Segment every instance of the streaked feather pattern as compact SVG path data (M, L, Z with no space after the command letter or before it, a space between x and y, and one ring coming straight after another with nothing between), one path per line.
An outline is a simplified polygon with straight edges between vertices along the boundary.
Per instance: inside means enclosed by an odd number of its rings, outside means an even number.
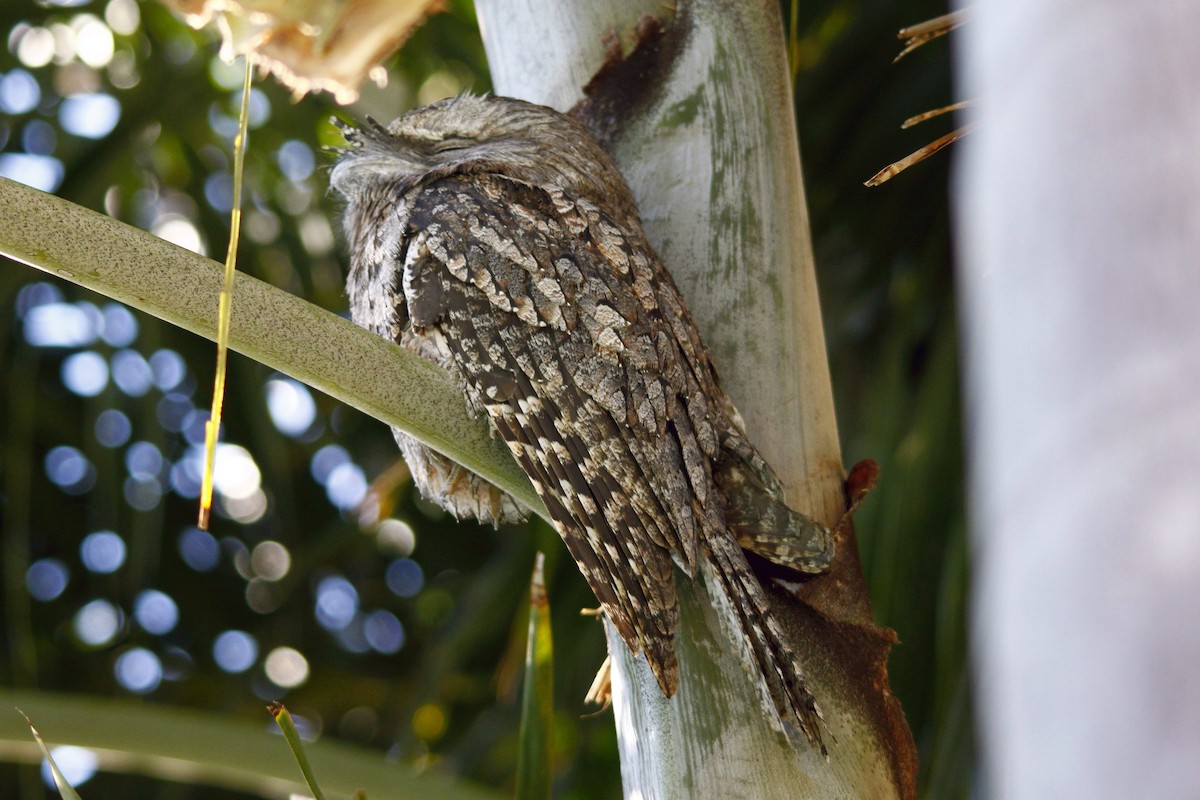
M643 234L632 199L613 163L579 123L549 109L506 98L464 96L418 109L389 125L344 129L350 146L333 172L333 184L347 199L346 227L352 258L348 287L354 321L447 368L458 377L470 407L486 415L529 476L570 552L621 636L633 651L644 653L665 694L673 695L680 680L674 641L678 618L674 567L693 578L702 559L710 565L738 618L750 657L778 714L822 747L820 717L797 660L781 635L742 546L800 572L821 572L833 556L829 531L784 506L778 480L748 441L673 280ZM455 513L498 523L521 516L513 499L397 430L396 435L422 491Z

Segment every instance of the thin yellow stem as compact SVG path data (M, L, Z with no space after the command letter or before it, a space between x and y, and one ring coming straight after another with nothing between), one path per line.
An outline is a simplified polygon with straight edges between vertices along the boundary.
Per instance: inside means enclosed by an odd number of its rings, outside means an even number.
M252 72L252 63L248 54L245 58L245 68L238 131L233 143L234 161L230 236L225 264L223 285L219 297L219 305L216 365L211 413L205 429L205 456L198 524L199 529L207 530L211 511L216 445L220 428L225 384L233 286L236 269L236 256L240 230L244 161L248 124L248 111Z

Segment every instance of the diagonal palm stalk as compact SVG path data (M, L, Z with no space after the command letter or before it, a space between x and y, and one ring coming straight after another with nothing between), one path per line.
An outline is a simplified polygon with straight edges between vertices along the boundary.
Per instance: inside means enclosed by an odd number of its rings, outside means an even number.
M489 437L485 421L469 415L460 390L443 370L408 353L336 315L241 272L237 275L230 345L236 351L322 391L378 419L401 428L507 490L536 513L546 515L538 497L502 443ZM215 339L217 299L221 283L221 265L145 232L52 195L0 178L0 254L93 290L209 339Z

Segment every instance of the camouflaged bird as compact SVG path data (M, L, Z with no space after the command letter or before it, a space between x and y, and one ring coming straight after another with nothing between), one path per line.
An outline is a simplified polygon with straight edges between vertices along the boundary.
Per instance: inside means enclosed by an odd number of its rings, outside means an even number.
M820 716L794 653L783 638L742 548L803 573L826 571L835 549L829 530L784 506L779 480L745 436L740 416L723 389L680 293L643 232L631 194L612 161L581 123L547 108L508 98L467 95L420 107L384 127L370 120L361 130L341 124L348 143L332 173L332 186L348 200L344 221L352 261L347 285L354 322L441 366L457 377L471 409L486 416L531 480L559 533L616 629L634 653L643 652L664 694L673 695L680 679L674 640L678 619L675 567L692 578L705 561L738 619L747 652L780 719L797 727L823 751ZM519 520L526 512L511 496L397 429L395 435L421 492L455 514L497 523Z

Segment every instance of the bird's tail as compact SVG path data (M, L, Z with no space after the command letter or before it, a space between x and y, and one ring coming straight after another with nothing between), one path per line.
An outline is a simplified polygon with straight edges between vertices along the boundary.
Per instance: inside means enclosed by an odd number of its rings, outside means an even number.
M788 507L783 500L783 489L770 467L750 443L734 431L722 440L723 456L714 469L714 478L724 497L724 522L730 534L707 536L707 548L724 596L728 599L768 695L786 729L798 730L825 755L822 732L826 730L815 700L800 669L796 654L783 636L758 577L750 567L744 549L794 573L818 574L829 569L835 553L835 539L830 529Z
M747 643L750 659L760 675L770 700L786 728L799 729L808 741L823 754L827 753L823 737L826 727L815 700L801 671L795 652L785 639L758 579L751 569L741 548L729 536L720 536L707 543L711 563L723 595L728 601L741 632Z

